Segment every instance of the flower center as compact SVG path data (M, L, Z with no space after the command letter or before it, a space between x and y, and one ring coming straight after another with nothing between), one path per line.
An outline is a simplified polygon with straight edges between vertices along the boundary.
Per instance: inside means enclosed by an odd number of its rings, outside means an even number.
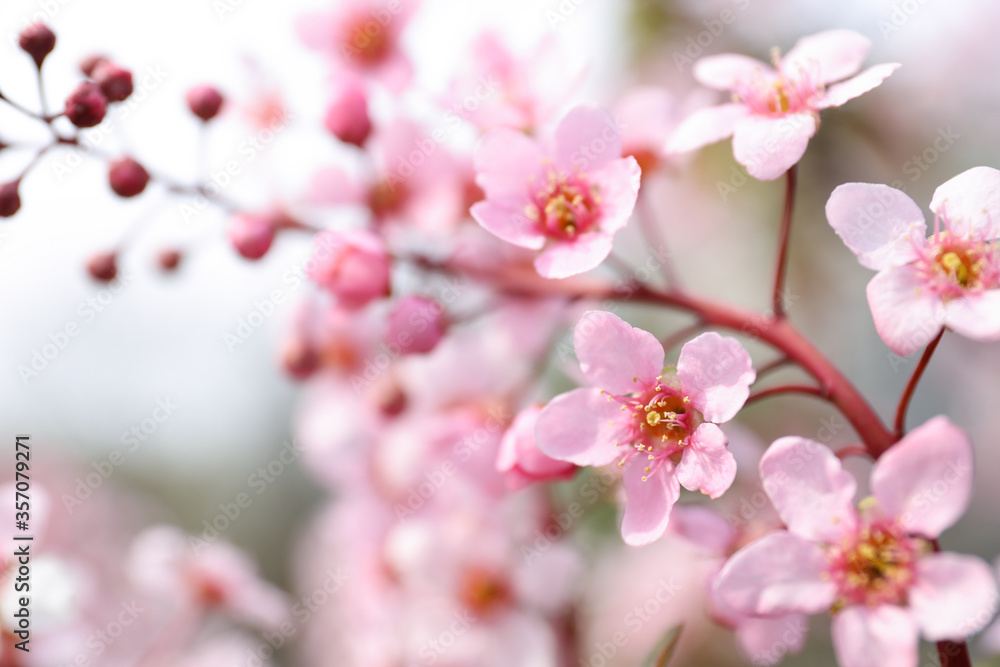
M460 584L459 597L469 610L479 615L484 615L510 600L510 591L507 583L492 572L481 568L470 568L463 576Z
M527 218L539 224L545 234L551 237L563 240L571 239L591 228L598 218L600 198L597 186L588 183L585 175L576 173L568 175L554 170L549 172L544 186L538 190L532 198L532 203L526 207L525 214Z
M629 447L618 462L622 467L635 456L644 456L649 462L644 468L643 482L667 461L677 464L690 435L704 419L691 405L690 398L684 395L676 378L669 378L669 382L663 382L663 376L658 376L656 385L629 396L609 396L609 400L617 400L622 404L620 409L630 415L630 427L628 440L616 444Z
M946 299L960 297L970 290L976 291L1000 286L1000 266L995 249L988 240L972 240L957 237L947 229L939 230L930 237L926 249L919 250L921 258L919 264L924 281L936 293Z
M404 187L400 184L393 184L387 179L383 179L374 184L369 194L369 205L376 216L383 215L397 211L401 206L405 199Z
M386 28L370 16L362 14L353 23L348 30L345 41L348 46L344 50L348 55L352 56L369 65L379 64L388 54L392 45Z
M908 589L914 579L916 560L920 553L920 543L906 536L901 527L893 521L881 520L874 523L865 523L852 541L833 550L830 554L830 575L838 587L839 597L834 606L835 610L850 604L905 604Z
M734 90L737 100L747 105L754 113L775 116L807 110L813 110L813 103L823 92L823 86L818 83L818 71L811 71L800 65L793 69L783 67L779 52L775 49L772 53L772 60L777 71L777 74L761 71L738 83Z

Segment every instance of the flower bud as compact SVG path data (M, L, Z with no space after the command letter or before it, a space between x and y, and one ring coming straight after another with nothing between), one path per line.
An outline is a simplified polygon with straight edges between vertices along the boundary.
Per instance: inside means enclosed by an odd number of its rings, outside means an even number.
M53 51L56 41L56 35L43 22L36 22L24 28L20 34L18 43L21 49L30 55L39 69L47 55Z
M390 259L381 238L368 230L350 230L341 232L324 232L317 237L317 244L308 273L312 281L334 294L344 307L354 309L360 308L376 298L388 296L390 292Z
M117 274L117 258L114 252L97 253L88 261L87 270L94 279L101 282L109 282L115 278Z
M367 98L363 85L357 80L352 78L345 82L327 108L324 123L329 132L344 142L361 147L372 131L372 124L369 116Z
M516 490L538 482L544 482L571 479L577 468L574 464L552 459L538 449L535 439L535 427L543 406L533 406L524 409L516 417L502 438L496 464L497 470L505 474L508 488Z
M303 380L309 377L319 368L320 358L315 346L301 336L295 336L286 342L282 354L282 363L287 373L292 377L298 380Z
M96 126L104 119L107 109L107 100L97 84L88 80L79 84L66 100L65 115L74 125L80 128L87 128Z
M97 54L92 54L81 60L79 64L79 68L82 73L89 78L92 78L96 67L107 60L105 56Z
M157 256L157 264L159 265L160 269L166 272L172 272L177 268L182 258L180 251L172 249L166 249L159 252Z
M275 228L273 223L269 218L257 215L238 213L231 217L228 229L228 238L240 255L249 260L257 260L264 256L272 245L275 235Z
M6 218L15 215L19 210L21 206L21 200L19 194L20 179L0 185L0 217Z
M429 352L434 349L446 332L448 324L443 306L434 300L419 296L407 296L399 301L388 317L388 327L385 342L397 345L403 354L416 354Z
M108 60L103 60L94 67L91 75L108 101L113 102L121 102L128 98L134 91L132 73Z
M206 85L200 85L192 88L186 93L186 101L192 113L205 122L212 120L219 112L224 102L224 98L216 88Z
M109 169L109 183L112 190L121 197L128 198L136 196L143 192L150 179L148 172L137 162L129 157L123 157L111 162Z

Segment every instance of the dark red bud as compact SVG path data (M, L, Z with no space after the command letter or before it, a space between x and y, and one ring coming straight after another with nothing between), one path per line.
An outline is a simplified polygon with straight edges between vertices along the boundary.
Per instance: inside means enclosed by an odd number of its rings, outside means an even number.
M148 172L137 162L133 158L124 157L112 162L109 169L109 183L112 190L118 195L124 198L134 197L143 192L150 179Z
M92 77L98 85L102 93L110 102L121 102L128 98L133 92L133 80L131 72L122 68L110 61L104 60L95 66L92 72Z
M53 51L56 41L56 36L44 23L36 22L23 29L19 37L19 47L30 55L39 69L47 55Z
M178 266L182 258L181 252L171 249L164 249L157 256L157 262L159 266L163 271L168 272L174 271Z
M101 282L109 282L115 278L117 274L117 258L114 252L97 253L88 261L87 270L94 279Z
M19 210L21 206L21 201L18 189L21 181L18 180L0 185L0 217L6 218L15 215Z
M107 112L107 100L97 84L88 80L79 84L66 100L65 115L76 127L85 128L93 127L101 123Z
M80 71L87 77L92 78L94 71L98 65L108 60L105 56L97 54L92 54L80 61L79 66Z
M224 98L216 88L206 85L201 85L191 88L186 95L186 101L192 113L203 121L207 122L214 118L219 112L224 102Z

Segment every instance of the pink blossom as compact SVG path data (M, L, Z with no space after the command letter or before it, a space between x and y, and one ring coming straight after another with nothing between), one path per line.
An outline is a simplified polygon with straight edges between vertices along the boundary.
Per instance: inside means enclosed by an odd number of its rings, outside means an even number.
M178 529L168 525L159 525L147 529L136 537L129 554L128 572L136 587L150 595L192 609L219 609L262 630L275 630L288 619L288 602L282 592L258 576L256 567L244 553L224 541L208 541L202 538L189 538Z
M326 231L318 236L312 264L309 268L309 276L315 283L331 292L344 307L354 309L359 308L378 298L386 296L390 293L390 260L382 239L370 231L365 230Z
M626 225L633 211L640 184L640 168L633 157L622 158L622 134L609 112L592 107L578 106L566 115L556 130L553 149L549 149L520 132L504 128L493 130L485 136L475 156L477 179L487 199L474 205L470 211L479 224L499 238L519 246L540 251L534 262L538 273L547 278L563 278L585 272L598 266L610 253L615 233Z
M754 177L764 181L776 179L799 161L819 125L819 113L822 109L839 106L881 84L900 65L883 64L872 67L844 81L859 70L872 44L866 37L849 30L828 30L801 39L783 59L775 49L772 58L774 67L744 55L724 54L703 58L695 64L693 72L698 81L710 88L732 92L736 101L697 111L680 124L666 149L671 152L689 151L732 136L734 156Z
M972 490L972 449L967 435L944 417L936 417L906 436L883 455L872 468L870 486L874 496L853 507L857 483L831 451L819 443L800 437L785 437L774 442L759 463L763 485L787 527L740 549L725 565L714 585L717 596L738 611L766 617L790 613L833 612L833 640L839 663L845 667L911 667L917 664L918 634L930 641L959 640L983 627L996 610L998 586L988 565L976 557L932 552L932 542L965 512Z
M1000 236L1000 171L987 167L975 167L947 181L936 190L929 208L935 213L934 233L928 238L924 214L905 193L884 185L852 183L839 186L832 194L825 209L831 225L864 266L879 272L868 284L867 295L877 331L885 343L898 355L909 355L930 341L945 326L972 339L990 341L1000 339L1000 256L993 242Z
M550 458L539 450L535 441L535 427L543 406L529 406L518 414L502 438L496 463L498 471L505 473L508 487L515 491L537 482L572 479L577 467L571 463Z
M324 125L328 131L342 141L360 147L364 144L371 132L372 125L368 110L368 98L361 81L354 77L347 77L335 87L335 95L328 106L324 118Z
M749 355L739 342L712 332L700 335L682 347L676 369L664 370L664 349L652 334L630 326L612 313L593 311L586 313L575 329L574 344L582 371L593 388L582 388L555 397L540 414L535 432L539 449L550 457L579 465L601 466L616 460L624 467L624 482L627 501L621 529L624 540L631 545L646 544L660 537L667 526L671 509L680 494L680 486L717 498L733 483L737 463L727 448L727 438L718 425L733 418L745 402L755 375Z
M230 219L226 234L233 246L242 257L251 260L261 259L268 251L273 243L277 229L273 220L267 216L254 214L236 213Z
M359 73L379 81L395 93L401 91L412 77L412 67L401 48L401 35L418 4L418 0L346 0L330 13L307 15L297 22L298 35L308 47L326 52L340 69Z
M386 342L397 345L402 354L427 353L434 349L446 333L448 326L448 319L442 305L434 300L412 294L400 300L388 316Z

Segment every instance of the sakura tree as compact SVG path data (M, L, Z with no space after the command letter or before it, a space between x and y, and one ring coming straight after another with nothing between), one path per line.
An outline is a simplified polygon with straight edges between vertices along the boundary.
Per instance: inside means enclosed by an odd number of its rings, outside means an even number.
M842 125L820 128L859 98L891 95L897 63L865 65L873 43L861 33L836 27L805 36L765 61L709 48L682 73L697 92L684 95L663 85L623 86L616 94L591 99L563 64L556 39L521 55L498 33L483 33L457 63L444 90L425 84L406 44L424 9L414 0L343 0L297 22L298 38L327 65L326 109L314 110L316 139L338 149L297 191L264 207L244 204L199 177L184 182L161 175L152 156L97 152L113 195L128 200L157 189L179 198L199 197L227 222L202 242L221 241L246 262L269 262L277 246L296 236L311 246L300 275L309 280L277 355L287 375L302 384L291 451L323 491L324 499L299 539L288 593L263 580L249 557L220 536L187 535L172 526L123 525L115 540L129 542L121 569L101 575L155 607L127 641L106 644L109 665L273 665L273 654L302 665L586 666L644 664L775 664L805 647L809 614L831 630L833 657L843 667L917 667L922 639L933 644L942 667L972 666L968 640L989 625L1000 604L996 573L983 559L948 549L949 530L970 506L978 465L961 414L937 413L919 424L907 424L910 404L942 338L963 337L984 345L1000 338L1000 170L972 163L939 186L929 204L934 226L910 195L888 184L844 182L824 192L826 220L795 220L800 163L817 142L836 150ZM792 229L827 224L872 276L865 292L875 332L895 358L918 356L889 423L882 417L885 396L868 397L808 335L794 306L825 286L789 284ZM661 187L700 167L694 152L730 138L739 176L784 192L773 246L726 289L768 294L766 310L703 293L701 263L742 237L735 227L759 211L730 202L720 179L728 226L699 232L699 194L675 186L665 207ZM33 204L20 187L50 155L81 144L81 134L134 94L128 66L97 55L79 64L79 82L54 106L43 95L46 59L58 44L53 30L37 22L21 31L18 44L39 75L39 106L0 95L0 100L49 132L16 177L0 187L0 216L14 219ZM82 652L92 625L82 604L65 610L37 640L43 653L20 652L6 614L0 665L67 664ZM191 86L184 103L207 135L239 106L219 84ZM850 426L847 442L796 421L794 395L815 399ZM113 283L126 245L80 259L94 282ZM765 449L744 410L767 399L769 432L788 428ZM66 586L83 587L70 551L54 536L51 552ZM262 124L299 115L276 96L248 111ZM168 246L156 257L160 271L183 271L187 250ZM685 234L705 234L704 259L670 251ZM996 627L984 636L983 652L1000 652ZM717 638L731 635L736 651L712 653ZM45 488L58 497L64 482L54 473ZM831 651L819 638L806 655Z

